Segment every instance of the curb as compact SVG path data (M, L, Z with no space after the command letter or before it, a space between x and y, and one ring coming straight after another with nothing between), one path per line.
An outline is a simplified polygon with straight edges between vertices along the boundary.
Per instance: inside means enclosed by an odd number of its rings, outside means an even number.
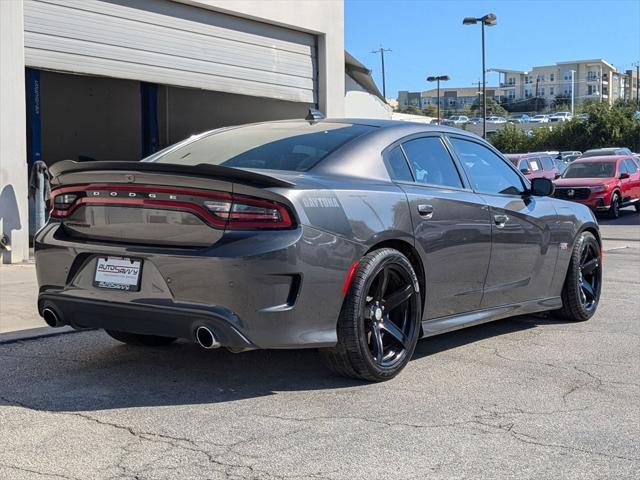
M0 333L0 345L4 345L27 340L31 340L48 337L62 335L79 331L67 326L58 328L42 327L29 329L3 333Z

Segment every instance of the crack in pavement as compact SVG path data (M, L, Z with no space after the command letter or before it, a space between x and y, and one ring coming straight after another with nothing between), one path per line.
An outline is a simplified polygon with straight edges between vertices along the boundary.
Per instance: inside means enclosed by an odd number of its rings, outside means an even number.
M0 467L3 467L15 470L24 472L38 475L49 478L55 477L56 478L61 478L67 480L83 480L82 478L69 476L65 475L48 472L43 472L23 467L15 465L6 464L4 463L0 463Z

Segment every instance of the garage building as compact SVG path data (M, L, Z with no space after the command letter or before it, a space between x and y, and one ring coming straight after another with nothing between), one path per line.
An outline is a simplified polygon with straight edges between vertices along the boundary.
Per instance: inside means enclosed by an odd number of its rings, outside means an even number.
M38 159L50 164L63 159L88 160L136 160L192 134L217 127L256 121L303 117L311 106L330 116L344 115L345 77L342 0L316 2L227 0L19 0L0 3L1 36L0 41L0 232L11 246L1 251L3 263L25 261L28 257L29 222L27 192L28 166Z

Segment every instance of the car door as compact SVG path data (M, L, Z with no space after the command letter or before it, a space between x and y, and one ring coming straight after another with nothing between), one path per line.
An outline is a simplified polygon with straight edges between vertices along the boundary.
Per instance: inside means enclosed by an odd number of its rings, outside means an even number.
M630 191L629 196L631 200L635 200L640 199L640 171L637 166L635 162L631 159L625 159L624 162L626 166L626 169L629 174L629 189Z
M544 177L549 179L554 180L559 177L560 173L558 168L555 163L554 159L550 156L540 156L544 173Z
M490 207L492 234L491 259L485 285L481 307L486 308L521 303L548 297L557 259L558 245L552 242L553 235L551 229L555 227L557 215L551 198L528 195L528 182L497 152L479 141L468 137L449 135L449 140L468 177L473 190L482 197Z
M619 181L619 185L621 193L621 200L624 204L629 201L632 193L633 183L629 174L626 163L622 159L617 161L617 172L616 174Z
M474 193L464 181L459 169L440 135L436 134L407 138L388 152L387 161L395 181L407 194L415 238L415 244L425 267L426 280L424 320L467 312L479 308L482 298L484 281L489 265L491 228L488 204L479 196Z

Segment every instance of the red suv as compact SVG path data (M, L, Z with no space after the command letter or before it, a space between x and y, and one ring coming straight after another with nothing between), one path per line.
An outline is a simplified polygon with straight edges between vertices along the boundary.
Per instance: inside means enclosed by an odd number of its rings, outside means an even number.
M640 168L631 156L601 156L599 157L591 157L575 160L568 166L561 178L555 181L556 189L554 195L558 198L575 201L588 206L594 210L608 212L610 217L617 218L621 207L632 205L640 212Z
M552 155L544 153L529 153L527 154L511 154L507 156L529 180L542 177L553 180L559 177L561 173L554 160Z

